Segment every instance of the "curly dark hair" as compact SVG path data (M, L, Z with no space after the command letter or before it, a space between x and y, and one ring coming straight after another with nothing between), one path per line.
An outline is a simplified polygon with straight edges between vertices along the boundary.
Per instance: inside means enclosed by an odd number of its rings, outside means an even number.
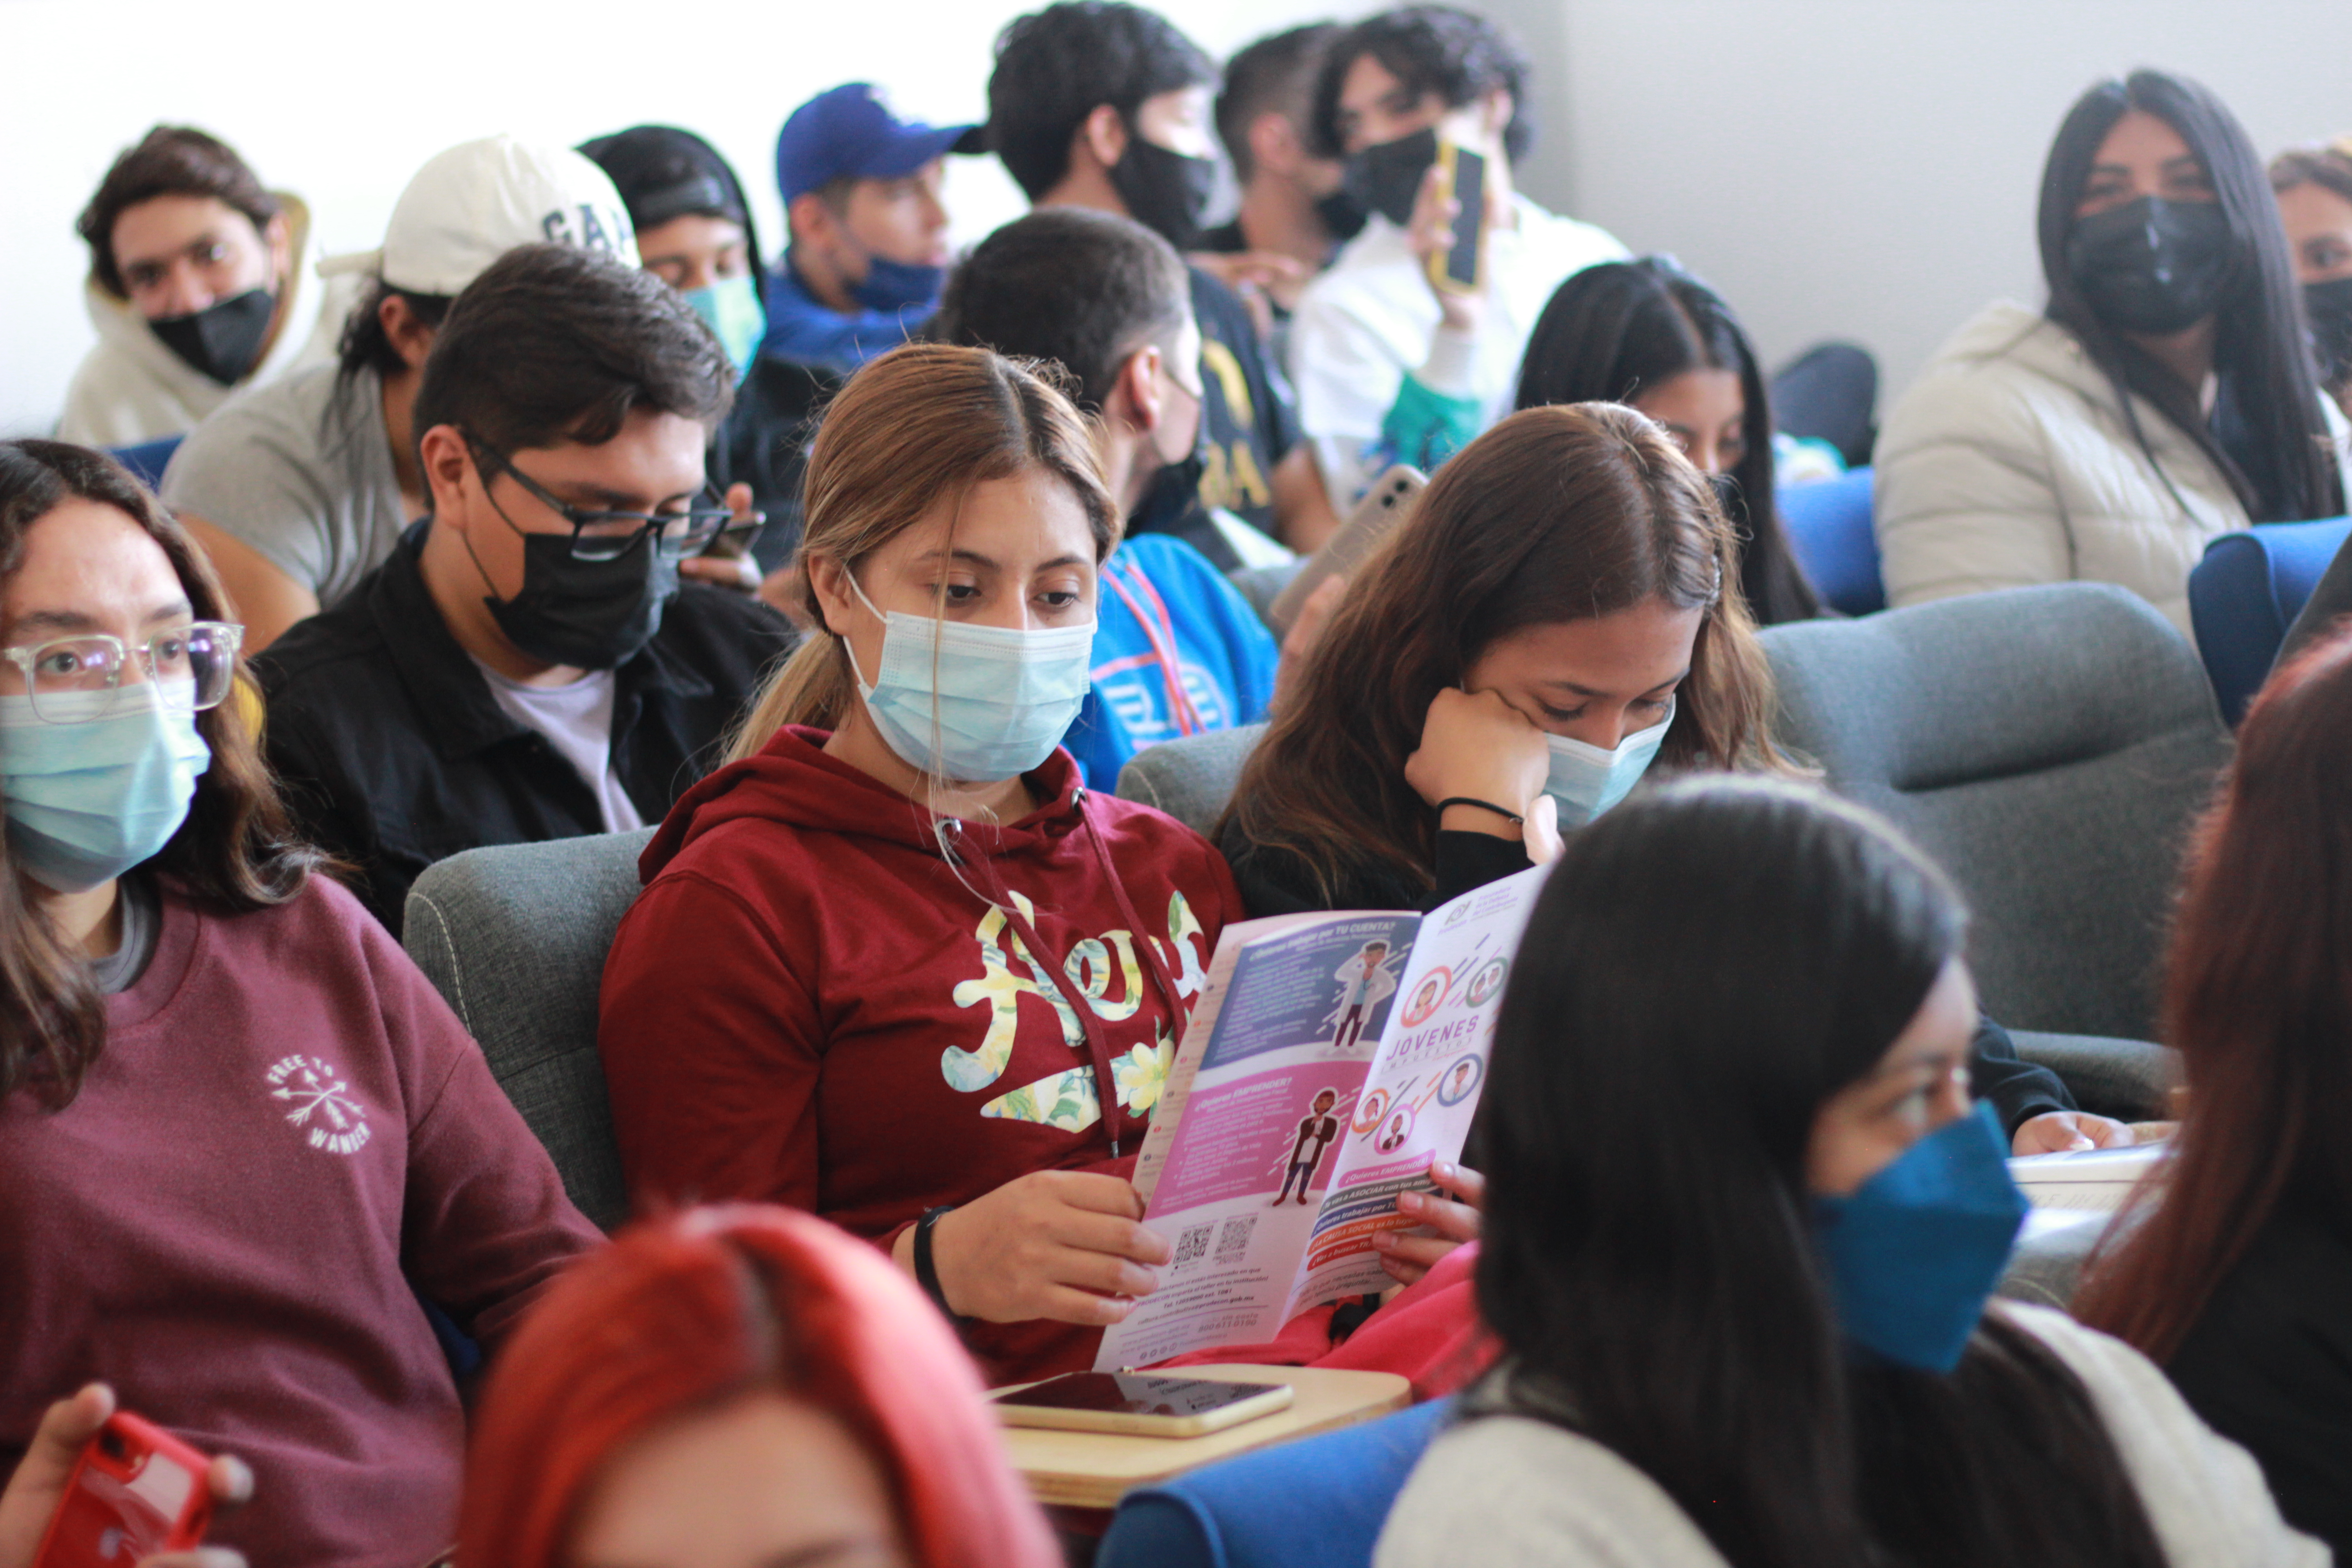
M1345 150L1337 121L1341 88L1349 69L1359 58L1370 55L1416 97L1434 91L1449 109L1465 106L1498 88L1510 93L1514 112L1504 136L1505 152L1514 163L1522 161L1533 145L1534 125L1527 101L1531 63L1524 47L1495 21L1448 5L1408 5L1375 14L1356 24L1329 46L1317 86L1309 130L1320 154L1339 157Z

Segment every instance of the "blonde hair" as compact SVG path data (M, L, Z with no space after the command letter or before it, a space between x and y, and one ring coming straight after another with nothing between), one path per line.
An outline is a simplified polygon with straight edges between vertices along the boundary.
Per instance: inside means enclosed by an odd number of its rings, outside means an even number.
M1059 387L1059 367L1013 360L985 349L917 342L872 360L852 377L828 407L812 448L805 477L804 526L794 587L810 635L767 684L731 740L725 761L734 763L760 752L786 723L835 728L851 710L857 691L845 641L827 628L806 566L813 560L829 560L853 574L872 553L928 517L943 499L959 501L975 485L1042 468L1066 482L1088 515L1098 563L1118 544L1122 521L1104 479L1091 425Z

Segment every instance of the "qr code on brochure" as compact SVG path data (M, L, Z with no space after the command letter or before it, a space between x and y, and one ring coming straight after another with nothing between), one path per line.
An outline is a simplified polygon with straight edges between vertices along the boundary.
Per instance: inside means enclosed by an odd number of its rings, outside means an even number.
M1230 1217L1224 1221L1216 1247L1216 1260L1221 1264L1230 1262L1246 1251L1256 1219L1255 1215Z
M1199 1260L1207 1251L1213 1228L1213 1225L1202 1225L1186 1229L1180 1234L1173 1261L1177 1268Z

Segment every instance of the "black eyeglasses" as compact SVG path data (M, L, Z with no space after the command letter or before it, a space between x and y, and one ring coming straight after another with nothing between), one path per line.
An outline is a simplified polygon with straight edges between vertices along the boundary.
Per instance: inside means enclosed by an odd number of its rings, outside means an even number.
M473 452L572 525L572 556L582 561L609 561L629 552L645 535L651 534L661 555L677 560L701 552L735 519L714 488L706 484L688 509L679 512L650 513L583 508L565 502L514 466L507 457L476 441Z

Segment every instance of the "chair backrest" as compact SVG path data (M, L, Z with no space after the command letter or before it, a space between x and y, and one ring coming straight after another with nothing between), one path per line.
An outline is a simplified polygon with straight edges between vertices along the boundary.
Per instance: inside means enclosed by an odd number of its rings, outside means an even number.
M1211 837L1233 795L1242 767L1267 728L1262 723L1179 739L1155 745L1136 753L1121 770L1115 792L1119 797L1151 805L1177 818L1205 837Z
M1097 1568L1370 1568L1374 1544L1408 1474L1453 1412L1452 1400L1438 1400L1341 1430L1256 1450L1200 1469L1163 1485L1134 1490L1122 1500L1096 1560Z
M1886 600L1881 574L1879 549L1873 524L1873 470L1865 466L1832 479L1779 489L1776 504L1794 554L1825 603L1846 616L1863 616L1885 609Z
M2321 577L2352 532L2352 518L2262 525L2213 540L2188 579L2189 607L2197 642L2225 721L2234 728L2270 671L2289 630Z
M2070 583L1943 600L1854 621L1817 621L1773 626L1762 634L1780 692L1780 739L1824 770L1831 788L1886 816L1950 872L1975 910L1970 955L1987 1012L2015 1028L2150 1039L2162 928L2186 830L2231 750L2200 666L2185 639L2142 599L2111 584Z
M111 455L128 468L151 489L159 487L163 474L172 457L183 441L184 436L176 435L140 444L111 448Z
M404 945L483 1048L493 1075L551 1157L575 1205L607 1230L627 1216L628 1205L596 1044L598 999L604 960L620 920L640 889L636 860L654 832L646 830L467 850L428 868L410 889L404 909Z

